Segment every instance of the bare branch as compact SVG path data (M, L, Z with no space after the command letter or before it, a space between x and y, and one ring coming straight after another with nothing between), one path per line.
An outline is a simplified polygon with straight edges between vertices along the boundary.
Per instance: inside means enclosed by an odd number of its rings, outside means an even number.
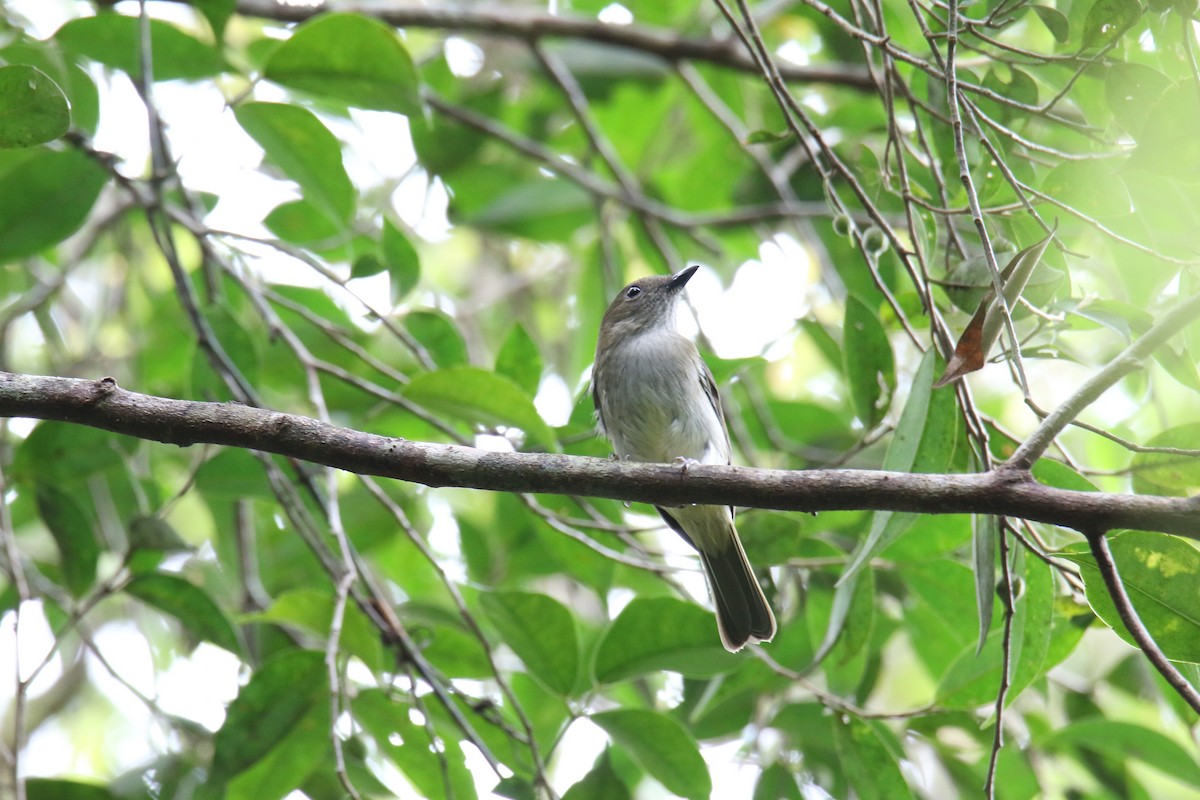
M860 470L785 471L714 465L692 465L685 473L674 465L637 463L545 453L497 452L462 446L406 441L333 426L313 419L234 404L191 402L144 395L120 389L112 378L93 380L0 373L0 415L73 422L141 438L186 446L198 443L228 445L284 455L349 471L438 486L452 486L501 491L584 495L670 506L698 502L809 512L852 509L904 511L929 514L970 513L1001 514L1090 532L1126 528L1177 534L1200 540L1200 499L1070 491L1037 484L1028 472L1012 466L980 474L917 474Z
M498 5L492 8L453 5L429 6L408 3L340 2L334 4L294 5L268 0L238 0L237 9L240 14L290 22L300 22L336 7L337 12L357 13L373 17L394 26L471 32L517 39L532 43L548 39L573 39L618 47L656 56L672 64L688 60L707 62L745 72L758 73L758 67L733 38L721 40L682 36L669 30L639 25L619 25L604 23L594 18L565 14L553 15L531 9ZM876 88L866 71L856 66L834 65L788 65L779 69L783 78L790 81L829 83L871 91Z

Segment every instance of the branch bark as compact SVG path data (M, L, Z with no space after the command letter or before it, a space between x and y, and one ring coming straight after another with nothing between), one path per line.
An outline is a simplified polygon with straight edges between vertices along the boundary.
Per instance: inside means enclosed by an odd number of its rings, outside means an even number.
M886 510L933 514L962 513L996 514L1058 525L1094 535L1120 527L1176 534L1200 540L1200 497L1185 498L1081 492L1059 489L1036 483L1028 472L1009 467L978 474L916 474L860 470L784 471L713 465L690 465L685 472L675 465L635 463L557 454L489 451L470 447L408 441L337 427L314 419L230 403L193 402L146 395L120 389L113 378L94 380L0 373L0 416L64 421L180 446L204 443L259 450L350 471L424 484L500 491L582 495L665 505L704 503L811 512L830 510Z
M656 56L671 64L690 60L710 63L758 75L758 69L735 38L719 39L681 36L669 30L640 25L608 24L593 18L573 15L552 15L526 8L435 5L351 1L313 5L291 5L271 0L238 0L236 8L239 14L287 22L300 22L324 12L357 13L375 18L399 28L408 27L472 32L517 39L533 43L549 38L573 39L618 47ZM858 67L834 64L818 66L787 65L780 68L781 75L788 81L830 83L874 92L876 88L866 70Z

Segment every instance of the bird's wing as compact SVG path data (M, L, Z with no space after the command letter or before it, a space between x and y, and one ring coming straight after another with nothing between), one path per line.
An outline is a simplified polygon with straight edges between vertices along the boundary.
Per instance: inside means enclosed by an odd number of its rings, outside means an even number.
M720 396L711 371L697 352L696 358L698 362L701 386L707 397L716 416L724 441L724 463L731 463L731 447L727 428L723 412Z

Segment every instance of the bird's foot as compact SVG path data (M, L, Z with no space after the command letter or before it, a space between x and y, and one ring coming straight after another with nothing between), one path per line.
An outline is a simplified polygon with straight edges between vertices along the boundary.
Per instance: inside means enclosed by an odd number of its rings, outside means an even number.
M673 459L673 464L680 466L682 475L687 476L689 468L701 464L699 460L692 458L679 456Z

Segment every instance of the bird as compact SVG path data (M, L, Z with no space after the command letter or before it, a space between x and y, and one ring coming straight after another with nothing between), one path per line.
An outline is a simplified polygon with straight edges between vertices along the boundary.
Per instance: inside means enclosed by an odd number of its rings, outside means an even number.
M686 285L699 267L690 266L675 274L644 277L625 286L608 306L601 323L592 378L592 393L599 424L619 458L638 462L679 463L730 464L731 446L714 377L692 341L677 331L678 306ZM715 608L720 638L725 649L735 653L749 643L769 642L777 632L775 617L754 574L735 527L732 507L712 505L656 507L666 524L698 552Z

